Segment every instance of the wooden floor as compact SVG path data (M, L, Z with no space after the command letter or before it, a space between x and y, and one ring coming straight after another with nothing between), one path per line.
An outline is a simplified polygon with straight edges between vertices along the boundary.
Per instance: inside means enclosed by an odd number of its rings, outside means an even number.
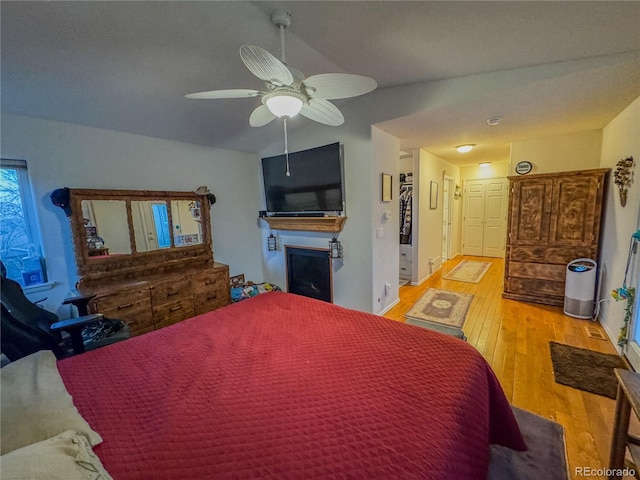
M558 422L565 427L568 461L571 478L575 478L576 467L607 468L615 405L614 400L555 383L549 351L549 340L606 353L617 353L611 341L590 338L585 327L596 327L607 338L599 323L565 316L560 308L502 299L504 259L459 256L445 263L442 269L419 286L400 286L400 302L384 315L395 320L404 321L403 315L429 287L473 294L474 298L463 329L469 343L476 347L493 368L508 398L512 404ZM480 282L476 284L450 280L442 280L442 276L464 259L489 262L493 264Z

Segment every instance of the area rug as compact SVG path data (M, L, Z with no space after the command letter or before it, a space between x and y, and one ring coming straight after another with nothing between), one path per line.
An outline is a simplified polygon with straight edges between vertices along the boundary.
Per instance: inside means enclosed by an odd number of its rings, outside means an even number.
M423 295L409 310L404 316L407 320L406 323L438 331L455 336L459 338L464 338L462 328L473 297L473 295L430 288Z
M491 458L487 480L541 480L567 480L568 476L564 435L564 428L560 424L516 407L512 407L528 448L525 452L514 451L500 445L491 445Z
M471 261L463 260L447 274L443 276L443 279L453 280L474 283L479 283L491 265L491 263L485 262Z
M618 355L606 354L550 341L550 348L551 357L556 382L565 385L585 391L615 399L617 391L617 382L614 372L615 368L627 369L624 359Z

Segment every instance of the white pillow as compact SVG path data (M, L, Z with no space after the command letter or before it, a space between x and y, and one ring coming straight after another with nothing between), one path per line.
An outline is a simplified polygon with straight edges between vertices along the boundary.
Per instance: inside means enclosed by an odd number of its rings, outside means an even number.
M40 479L55 480L114 480L105 470L98 457L94 454L88 441L84 436L70 430L44 441L29 445L12 451L0 457L0 469L3 478L14 480L36 480Z
M73 403L72 397L67 391L58 371L55 356L51 351L41 351L0 368L1 395L0 410L0 431L1 437L0 454L4 454L27 445L45 440L68 430L73 430L84 435L93 447L102 442L102 438L96 433L80 415Z

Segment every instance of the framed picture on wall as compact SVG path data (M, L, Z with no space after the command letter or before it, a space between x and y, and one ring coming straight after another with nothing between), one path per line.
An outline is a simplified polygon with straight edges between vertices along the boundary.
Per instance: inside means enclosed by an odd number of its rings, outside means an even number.
M392 175L388 173L382 173L382 190L381 188L382 193L381 200L384 202L390 202L392 199Z
M437 209L438 191L438 183L434 181L430 181L430 204L429 208L432 209Z

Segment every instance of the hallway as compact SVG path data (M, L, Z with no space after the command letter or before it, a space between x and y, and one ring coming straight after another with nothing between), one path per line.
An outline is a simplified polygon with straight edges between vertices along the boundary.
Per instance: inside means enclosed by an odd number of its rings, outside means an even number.
M595 327L606 337L605 333L599 323L576 319L563 314L562 308L515 301L501 298L505 261L501 258L458 256L444 264L443 268L418 287L408 285L400 287L400 303L384 315L388 318L404 322L403 315L429 287L473 294L474 296L463 330L468 340L489 362L501 383L510 402L516 406L561 423L565 428L570 478L574 478L575 467L606 468L615 408L614 400L555 383L549 350L549 340L606 353L617 353L611 341L590 338L585 327ZM442 275L450 271L462 260L489 261L492 265L478 284L442 279Z

